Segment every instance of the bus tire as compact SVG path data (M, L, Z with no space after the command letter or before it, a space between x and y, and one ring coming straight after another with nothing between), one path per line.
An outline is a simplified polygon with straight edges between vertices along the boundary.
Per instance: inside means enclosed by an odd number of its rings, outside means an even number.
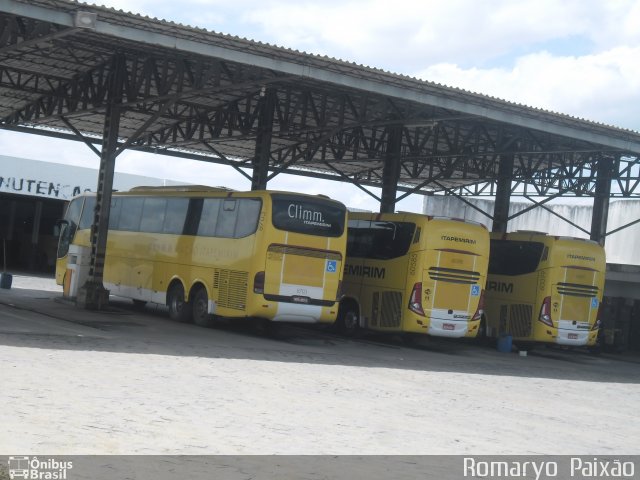
M336 321L339 332L347 336L355 336L360 333L359 316L358 308L355 302L349 301L341 304L338 313L337 321Z
M194 323L203 327L210 327L214 325L214 316L208 313L208 296L205 288L199 287L194 291L191 303L192 307L192 312Z
M169 309L169 315L172 320L184 323L188 322L192 320L192 307L189 302L185 301L184 289L180 283L176 282L170 286L167 296L167 302Z

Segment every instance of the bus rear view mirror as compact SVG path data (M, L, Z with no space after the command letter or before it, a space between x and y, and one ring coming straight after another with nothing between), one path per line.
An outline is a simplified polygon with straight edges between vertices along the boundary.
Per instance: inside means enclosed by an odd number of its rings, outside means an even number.
M62 226L68 224L68 220L61 219L56 221L55 225L53 227L53 231L52 233L54 237L59 237L61 230Z

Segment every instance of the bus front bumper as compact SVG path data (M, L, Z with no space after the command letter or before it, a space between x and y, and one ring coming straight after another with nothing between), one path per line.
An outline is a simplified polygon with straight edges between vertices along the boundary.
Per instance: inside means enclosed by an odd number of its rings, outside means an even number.
M556 343L559 345L570 346L585 346L594 344L597 336L597 330L593 331L581 331L575 330L557 329Z
M455 321L431 318L427 332L429 335L442 337L459 338L466 336L469 329L469 323L466 321Z

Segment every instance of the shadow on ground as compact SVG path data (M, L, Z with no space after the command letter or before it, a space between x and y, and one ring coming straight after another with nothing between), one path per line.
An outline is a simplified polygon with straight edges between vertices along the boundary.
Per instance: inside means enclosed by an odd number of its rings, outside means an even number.
M424 337L408 345L398 336L371 334L355 339L342 337L326 326L282 325L275 335L268 336L251 322L222 323L215 328L205 329L192 324L181 324L170 321L165 307L152 305L138 310L128 301L113 297L108 310L99 312L83 310L63 299L59 293L39 290L0 291L0 346L87 351L255 360L260 361L287 362L460 373L464 374L510 376L603 382L640 383L640 357L636 355L591 355L584 351L539 348L522 357L515 353L500 353L494 348L465 340L443 339Z

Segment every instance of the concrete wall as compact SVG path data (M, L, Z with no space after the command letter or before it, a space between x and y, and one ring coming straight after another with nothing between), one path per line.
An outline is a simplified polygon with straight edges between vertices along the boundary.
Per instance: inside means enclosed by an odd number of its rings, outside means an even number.
M588 234L575 227L543 208L538 207L509 221L508 231L523 230L535 230L557 235L589 238ZM606 238L605 247L608 263L640 265L640 222ZM425 214L451 216L476 221L485 225L491 230L492 220L455 197L445 196L424 196L423 210ZM610 205L607 231L611 231L632 221L640 219L640 200L614 200ZM556 213L589 231L591 226L592 204L561 204L545 205ZM494 202L490 200L478 199L466 199L492 216ZM510 216L527 208L533 204L511 201Z

